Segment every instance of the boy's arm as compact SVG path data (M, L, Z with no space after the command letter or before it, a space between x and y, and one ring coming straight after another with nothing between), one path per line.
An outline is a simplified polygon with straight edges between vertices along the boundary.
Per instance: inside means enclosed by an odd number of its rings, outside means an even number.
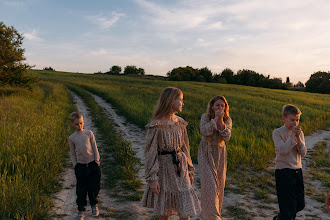
M302 131L301 131L299 136L297 138L297 149L298 153L302 156L305 156L307 153L307 149L305 143L304 135Z
M69 138L69 140L70 154L71 160L74 166L77 164L77 160L76 156L75 145L73 141Z
M290 150L298 143L290 136L284 143L284 141L281 136L280 132L278 130L274 130L272 135L273 137L274 144L277 151L281 154L286 154L290 152Z
M100 165L100 157L96 142L95 137L92 131L91 132L91 139L90 137L91 144L94 154L94 159L97 164Z

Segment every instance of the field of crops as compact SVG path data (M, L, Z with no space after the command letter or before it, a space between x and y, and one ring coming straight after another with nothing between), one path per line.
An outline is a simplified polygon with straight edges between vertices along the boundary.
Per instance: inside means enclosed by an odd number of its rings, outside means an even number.
M205 112L208 101L216 95L224 95L228 100L230 107L230 115L233 121L233 128L231 140L227 143L228 155L228 169L232 170L241 164L254 168L262 168L275 156L271 135L273 130L278 127L282 126L281 113L281 109L283 105L288 103L295 104L301 109L302 113L300 125L302 126L305 136L319 129L329 128L330 124L330 95L316 94L293 91L275 90L261 88L224 84L189 82L181 82L167 81L161 78L99 75L95 75L46 71L37 71L35 70L31 72L44 80L68 84L73 84L81 87L102 97L117 108L119 114L123 115L142 128L148 123L160 93L162 89L168 86L174 86L180 88L184 94L184 105L183 112L179 114L189 123L188 128L188 132L191 148L191 154L196 163L198 148L201 137L199 130L199 123L201 115Z
M7 88L0 88L0 201L0 213L1 219L44 219L53 202L50 197L59 187L57 174L63 170L65 157L68 149L67 138L70 131L68 116L72 109L72 101L68 92L64 86L48 82L41 82L34 86L33 92L25 89Z

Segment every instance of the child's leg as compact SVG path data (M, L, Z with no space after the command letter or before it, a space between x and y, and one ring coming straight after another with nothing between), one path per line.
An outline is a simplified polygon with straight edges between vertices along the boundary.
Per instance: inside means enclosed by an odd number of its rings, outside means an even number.
M296 198L295 192L296 186L295 182L294 173L295 170L289 169L280 169L282 170L277 169L275 172L276 186L278 201L280 210L280 214L278 215L278 219L288 220L295 219L297 203Z
M303 178L302 169L300 169L296 171L296 178L297 184L296 193L297 203L296 212L298 212L304 209L305 205L304 191L304 187Z
M97 198L100 188L100 183L101 175L100 168L97 164L96 162L91 162L88 167L90 172L88 178L88 194L91 207L92 206L96 205L98 202Z
M81 164L77 164L75 168L75 173L77 181L76 188L76 192L77 198L76 202L78 206L78 210L81 211L85 211L85 207L87 204L87 199L86 201L87 193L87 188L86 169L86 165Z

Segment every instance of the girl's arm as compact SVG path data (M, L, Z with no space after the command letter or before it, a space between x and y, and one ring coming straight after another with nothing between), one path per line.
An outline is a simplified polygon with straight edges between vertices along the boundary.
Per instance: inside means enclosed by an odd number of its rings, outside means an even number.
M208 114L203 114L201 118L200 125L200 133L204 136L209 136L213 135L214 131L217 130L217 126L215 121L212 118L210 121Z
M146 143L144 155L145 155L145 166L144 164L145 170L145 178L147 182L159 180L157 174L159 169L158 154L158 137L160 133L158 132L160 132L158 128L154 126L153 127L149 126L148 128L147 126L146 139Z
M227 141L229 140L231 136L232 122L231 118L228 118L224 124L224 126L223 124L224 129L218 129L220 136L222 140Z
M190 150L189 141L187 133L187 131L188 130L184 129L183 134L183 139L184 143L182 147L182 151L185 153L187 160L188 169L189 175L191 178L195 175L194 174L195 169L192 163L192 162L190 154Z

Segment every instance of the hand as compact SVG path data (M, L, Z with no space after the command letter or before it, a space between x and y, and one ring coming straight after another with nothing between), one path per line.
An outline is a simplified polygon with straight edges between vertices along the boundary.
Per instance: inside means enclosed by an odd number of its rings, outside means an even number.
M220 110L216 110L218 111L215 111L215 121L216 121L223 118L224 114L224 112Z
M293 134L297 137L301 134L302 130L300 126L294 126L293 129Z
M158 181L156 180L154 181L149 182L150 190L151 188L152 192L157 194L158 196L160 192L160 186Z
M190 178L191 186L193 184L194 180L193 176L189 176Z

